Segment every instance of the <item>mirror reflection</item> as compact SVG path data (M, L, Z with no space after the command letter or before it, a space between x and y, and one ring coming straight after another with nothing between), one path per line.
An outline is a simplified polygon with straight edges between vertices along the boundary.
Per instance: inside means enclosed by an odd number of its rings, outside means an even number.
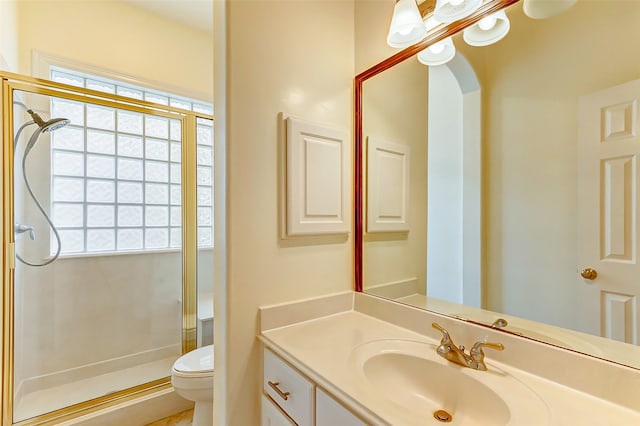
M555 16L533 19L523 12L522 1L506 9L511 31L497 43L479 47L466 44L461 33L452 37L457 55L444 65L424 66L415 56L365 81L363 87L363 281L363 291L462 318L638 368L640 327L637 311L638 285L638 196L637 155L640 151L640 138L637 134L640 63L634 52L640 51L640 3L617 1L580 1Z

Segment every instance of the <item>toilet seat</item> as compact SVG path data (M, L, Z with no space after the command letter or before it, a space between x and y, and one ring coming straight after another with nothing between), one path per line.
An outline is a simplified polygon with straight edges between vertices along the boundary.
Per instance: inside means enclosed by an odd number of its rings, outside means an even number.
M192 426L211 426L213 422L214 372L214 345L208 345L194 350L188 353L183 355L175 361L172 367L171 382L177 395L183 398L195 402Z
M174 362L172 369L172 374L181 377L209 377L214 375L214 361L213 357L214 351L213 345L207 345L183 355Z

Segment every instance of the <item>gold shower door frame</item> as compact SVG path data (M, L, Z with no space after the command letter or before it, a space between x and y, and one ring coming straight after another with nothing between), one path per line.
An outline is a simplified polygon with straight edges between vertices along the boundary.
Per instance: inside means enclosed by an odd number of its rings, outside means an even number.
M51 96L141 113L157 115L180 120L182 128L182 262L182 353L187 352L196 348L197 250L196 166L196 127L198 118L214 120L210 115L92 90L11 73L1 72L2 88L0 95L0 127L2 131L2 147L0 159L3 169L0 179L2 190L2 225L0 229L2 240L2 281L0 327L2 331L2 361L0 365L2 384L0 389L1 409L0 424L20 426L56 424L101 409L170 388L170 376L83 402L13 424L14 366L14 287L15 255L14 218L14 153L13 136L14 132L13 95L16 90L29 93Z

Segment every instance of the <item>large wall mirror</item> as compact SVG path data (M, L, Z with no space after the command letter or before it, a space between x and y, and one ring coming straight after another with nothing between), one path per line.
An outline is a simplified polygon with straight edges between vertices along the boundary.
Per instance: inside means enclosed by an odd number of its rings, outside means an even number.
M640 321L637 303L640 292L640 178L638 173L640 98L640 2L617 0L579 0L561 13L542 19L534 19L524 12L523 0L504 8L511 24L509 34L499 42L481 47L468 46L459 30L452 39L457 51L454 59L444 65L425 66L416 59L417 48L361 73L356 79L356 141L360 153L356 163L356 290L485 325L640 369Z

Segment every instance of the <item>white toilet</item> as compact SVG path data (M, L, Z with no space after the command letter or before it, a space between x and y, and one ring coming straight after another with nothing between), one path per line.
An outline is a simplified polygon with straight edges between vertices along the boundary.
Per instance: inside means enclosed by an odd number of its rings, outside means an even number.
M171 382L177 394L184 398L195 402L193 422L193 426L211 426L213 423L213 397L214 375L214 350L213 345L208 345L194 350L182 356L173 363Z

